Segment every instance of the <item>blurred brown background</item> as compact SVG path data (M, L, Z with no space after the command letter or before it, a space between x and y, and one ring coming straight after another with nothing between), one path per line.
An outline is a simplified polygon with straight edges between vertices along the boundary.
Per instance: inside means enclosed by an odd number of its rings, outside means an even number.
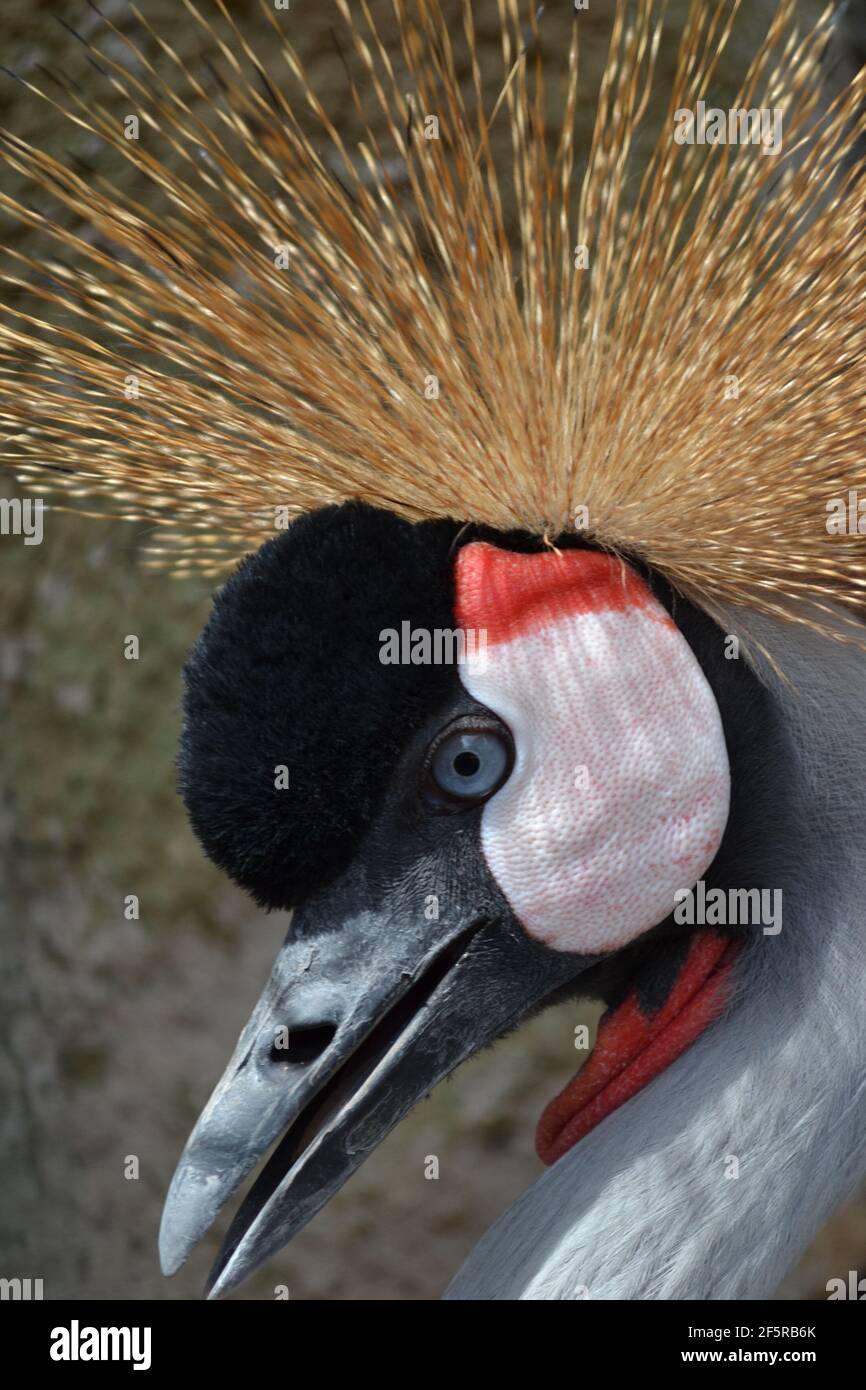
M2 572L0 878L0 1275L43 1278L46 1297L197 1298L219 1241L213 1234L171 1283L160 1278L155 1237L162 1203L176 1158L255 1001L284 934L286 918L263 915L202 858L173 789L180 667L208 609L208 585L153 575L140 565L141 528L49 512L41 547L0 537ZM287 1283L293 1298L435 1298L490 1221L539 1173L532 1133L542 1106L575 1070L573 1006L549 1013L465 1067L407 1119L318 1218L235 1297L272 1298L275 1283ZM86 87L94 78L81 45L54 20L58 14L117 57L123 49L85 5L3 0L0 61L26 75L56 64ZM866 1263L866 1199L838 1214L779 1292L785 1298L825 1298L825 1281ZM296 1L285 19L336 122L352 124L345 73L329 32L339 21L333 3ZM91 158L95 152L48 108L3 76L0 120L34 143ZM582 22L585 128L610 29L609 0L594 0ZM184 57L202 59L201 35L176 0L144 0L143 11ZM719 95L727 94L769 18L771 0L748 0L740 29L719 76ZM545 61L557 64L564 51L571 0L548 4L541 28ZM499 64L495 0L476 4L482 63ZM102 9L153 53L125 2L103 0ZM674 0L660 72L668 71L686 5ZM249 16L250 34L266 34L255 4L232 0L232 13ZM123 897L140 896L141 920L124 921ZM139 636L141 660L123 660L123 638ZM424 1180L424 1158L439 1156L440 1181ZM125 1157L140 1159L140 1180L124 1179ZM814 19L822 5L802 0L803 21ZM3 241L25 235L4 219ZM13 481L0 479L5 495L18 495ZM372 0L377 15L391 6Z

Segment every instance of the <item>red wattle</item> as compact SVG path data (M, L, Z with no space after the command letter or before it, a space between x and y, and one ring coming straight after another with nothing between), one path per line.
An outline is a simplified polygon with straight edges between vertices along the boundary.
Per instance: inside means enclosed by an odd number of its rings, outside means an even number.
M536 1130L536 1151L544 1163L552 1164L609 1114L633 1096L677 1058L719 1014L730 993L730 971L739 943L716 933L700 932L693 937L685 960L663 1007L649 1017L642 1010L634 990L618 1007L606 1013L600 1023L595 1047L581 1070L545 1108Z

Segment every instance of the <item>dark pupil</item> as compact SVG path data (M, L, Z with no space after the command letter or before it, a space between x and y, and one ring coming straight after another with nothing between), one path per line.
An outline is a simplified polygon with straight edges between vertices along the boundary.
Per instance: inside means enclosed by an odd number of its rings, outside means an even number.
M453 765L456 772L463 777L470 777L476 774L480 767L480 760L476 753L462 751L455 757Z

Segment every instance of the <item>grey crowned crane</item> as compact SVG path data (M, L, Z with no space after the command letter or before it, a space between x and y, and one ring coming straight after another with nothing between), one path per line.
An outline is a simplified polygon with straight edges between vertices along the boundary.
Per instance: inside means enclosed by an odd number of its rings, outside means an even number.
M268 1149L277 1145L230 1226L209 1289L227 1293L306 1224L408 1110L466 1058L538 1009L572 995L607 1005L593 1055L540 1118L538 1153L551 1166L484 1238L448 1291L452 1298L729 1298L767 1294L864 1172L866 760L862 742L866 496L861 172L845 163L866 86L862 73L829 105L818 80L827 27L799 37L783 0L734 106L710 138L678 139L708 94L737 4L693 4L670 85L668 113L640 178L629 177L654 78L662 21L654 0L617 2L592 143L581 178L574 176L579 14L561 70L552 132L535 12L500 4L503 66L494 83L477 61L472 4L461 7L460 53L436 0L393 4L398 48L341 0L342 47L363 133L349 148L318 99L291 41L290 18L262 6L275 32L267 67L221 2L213 22L187 7L222 57L213 99L166 43L168 72L97 46L93 61L143 126L129 141L111 108L68 89L60 107L152 181L153 205L80 175L6 132L3 157L52 196L51 215L4 193L1 205L75 256L6 272L5 284L37 296L48 319L12 299L0 332L8 449L29 485L98 497L116 514L163 526L157 560L216 574L242 553L186 666L180 788L204 850L266 908L292 909L291 927L262 997L179 1162L160 1237L164 1271L173 1272ZM771 150L760 112L783 113L782 143ZM92 224L82 238L56 209Z

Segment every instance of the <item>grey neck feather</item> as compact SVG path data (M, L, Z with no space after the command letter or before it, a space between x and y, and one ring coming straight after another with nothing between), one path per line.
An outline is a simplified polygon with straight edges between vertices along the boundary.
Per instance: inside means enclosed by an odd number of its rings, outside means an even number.
M735 994L725 1013L677 1062L570 1151L509 1208L474 1249L444 1296L454 1299L722 1299L768 1297L833 1210L854 1191L866 1167L866 1027L863 1022L866 961L866 742L863 736L866 656L799 627L749 618L749 631L766 644L792 684L773 683L793 749L790 786L802 810L802 827L774 864L774 883L783 890L783 925L779 936L758 934L737 961Z

